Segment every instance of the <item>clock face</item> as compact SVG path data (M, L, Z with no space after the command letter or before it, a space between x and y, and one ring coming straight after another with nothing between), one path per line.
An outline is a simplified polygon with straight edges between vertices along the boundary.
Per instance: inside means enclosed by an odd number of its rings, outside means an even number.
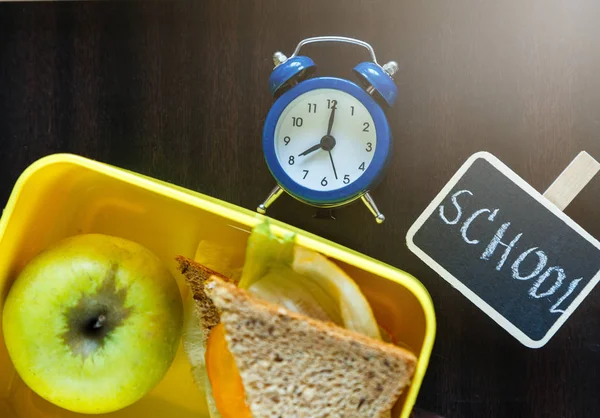
M315 191L330 191L345 187L359 179L369 167L375 154L377 134L373 118L365 106L351 94L335 89L322 88L309 91L300 95L285 108L277 122L274 133L275 153L280 165L291 179L302 186Z

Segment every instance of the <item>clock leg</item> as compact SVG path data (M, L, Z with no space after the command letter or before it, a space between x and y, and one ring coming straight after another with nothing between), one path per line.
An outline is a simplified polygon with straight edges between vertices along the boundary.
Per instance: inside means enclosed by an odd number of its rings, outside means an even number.
M379 224L383 223L385 219L385 216L380 212L370 194L368 192L361 196L361 199L363 202L375 217L376 218L376 222Z
M262 213L260 214L265 214L268 207L283 193L283 189L278 185L273 189L264 202L257 207L257 212Z

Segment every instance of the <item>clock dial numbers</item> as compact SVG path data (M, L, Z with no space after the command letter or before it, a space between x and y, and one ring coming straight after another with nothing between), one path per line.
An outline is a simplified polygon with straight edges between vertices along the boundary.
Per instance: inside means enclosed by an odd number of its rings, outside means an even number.
M365 106L353 96L342 91L331 89L315 89L302 94L295 99L283 110L275 128L275 152L281 166L290 178L301 186L318 191L329 191L346 187L360 178L367 170L374 156L377 145L376 130L373 119Z

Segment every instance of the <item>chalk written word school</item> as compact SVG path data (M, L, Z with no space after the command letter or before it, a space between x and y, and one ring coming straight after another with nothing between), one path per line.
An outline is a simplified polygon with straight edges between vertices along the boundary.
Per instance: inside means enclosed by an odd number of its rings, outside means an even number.
M583 302L600 280L600 243L570 218L553 202L541 194L493 155L483 152L471 156L447 183L408 230L406 240L408 248L451 285L524 345L533 348L543 347Z
M529 247L523 251L513 252L517 244L523 237L524 233L511 227L511 221L500 223L496 220L502 208L479 208L471 213L464 213L462 202L475 194L469 190L458 190L450 196L451 205L441 204L438 208L438 214L443 222L451 227L456 225L456 233L460 235L466 245L481 246L480 260L484 262L495 263L495 269L500 272L507 269L511 280L528 281L532 284L527 293L531 299L554 299L554 303L548 308L550 312L559 314L565 312L560 306L573 292L584 277L569 278L562 266L553 264L544 250L543 243ZM470 229L474 222L488 222L498 226L495 232L490 236L474 236L470 233ZM530 258L534 258L535 267L524 271L523 266Z

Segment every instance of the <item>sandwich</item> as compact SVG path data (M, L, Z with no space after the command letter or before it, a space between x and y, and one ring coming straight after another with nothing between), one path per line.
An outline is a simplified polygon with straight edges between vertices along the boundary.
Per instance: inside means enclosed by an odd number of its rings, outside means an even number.
M418 360L411 350L392 340L389 334L377 324L368 301L354 281L332 261L320 254L296 244L293 237L275 238L266 222L254 228L249 238L245 254L236 256L228 249L209 243L201 243L194 259L178 257L179 268L190 291L186 303L186 322L183 339L184 350L190 362L195 381L205 394L211 418L314 417L389 417L391 409L410 384Z

